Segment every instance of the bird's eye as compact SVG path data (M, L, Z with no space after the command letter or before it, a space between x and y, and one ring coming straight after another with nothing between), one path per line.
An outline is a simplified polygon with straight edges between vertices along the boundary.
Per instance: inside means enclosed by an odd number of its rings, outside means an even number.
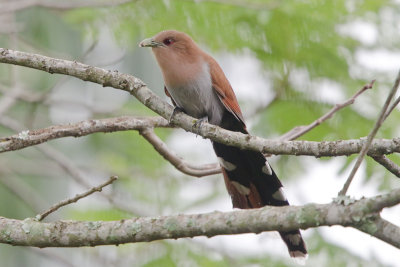
M167 46L171 45L174 41L172 40L174 39L168 38L167 38L163 40L163 43Z

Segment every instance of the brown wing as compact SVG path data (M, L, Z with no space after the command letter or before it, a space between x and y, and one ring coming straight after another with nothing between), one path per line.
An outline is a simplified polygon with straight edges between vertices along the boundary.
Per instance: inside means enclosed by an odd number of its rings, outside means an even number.
M209 64L213 88L216 92L219 98L227 110L233 114L243 125L245 125L242 113L237 100L234 92L229 82L226 77L221 68L218 64L212 57L208 56L207 60Z

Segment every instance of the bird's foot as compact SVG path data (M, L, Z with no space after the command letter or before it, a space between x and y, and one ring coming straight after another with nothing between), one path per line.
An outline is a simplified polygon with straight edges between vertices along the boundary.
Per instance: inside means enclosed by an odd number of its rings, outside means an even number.
M184 112L184 110L179 107L175 106L175 107L172 114L171 115L168 120L169 123L172 124L173 117L178 113L180 112Z
M193 130L196 134L196 136L200 134L200 130L201 126L204 122L208 122L208 117L206 116L204 117L199 119L193 124L192 128Z

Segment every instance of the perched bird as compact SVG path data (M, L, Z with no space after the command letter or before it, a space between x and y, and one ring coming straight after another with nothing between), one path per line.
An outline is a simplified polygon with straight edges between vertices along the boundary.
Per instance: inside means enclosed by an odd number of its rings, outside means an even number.
M235 131L247 134L245 122L233 90L223 71L214 58L206 53L185 33L173 30L159 32L154 37L143 40L138 46L143 47L151 47L163 75L165 84L164 88L166 95L170 97L175 106L192 117L201 119L206 118L208 122L228 130ZM243 150L213 141L213 147L220 163L226 186L232 200L233 207L243 209L259 208L267 205L280 206L289 205L282 188L282 185L262 153L248 150ZM300 261L305 260L308 256L305 244L299 230L279 232L288 249L290 256Z

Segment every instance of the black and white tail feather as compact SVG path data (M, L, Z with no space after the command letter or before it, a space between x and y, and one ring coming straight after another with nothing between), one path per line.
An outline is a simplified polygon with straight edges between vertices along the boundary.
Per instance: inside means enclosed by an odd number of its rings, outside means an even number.
M242 150L236 147L228 146L217 142L213 142L213 146L222 168L226 186L233 203L233 207L243 209L259 208L267 205L278 206L283 206L290 205L284 194L282 185L275 173L263 155L259 152L247 150ZM304 264L308 256L306 246L299 230L284 232L278 232L287 246L290 255L298 264ZM225 112L222 127L229 130L247 133L243 123L232 116L230 112Z

